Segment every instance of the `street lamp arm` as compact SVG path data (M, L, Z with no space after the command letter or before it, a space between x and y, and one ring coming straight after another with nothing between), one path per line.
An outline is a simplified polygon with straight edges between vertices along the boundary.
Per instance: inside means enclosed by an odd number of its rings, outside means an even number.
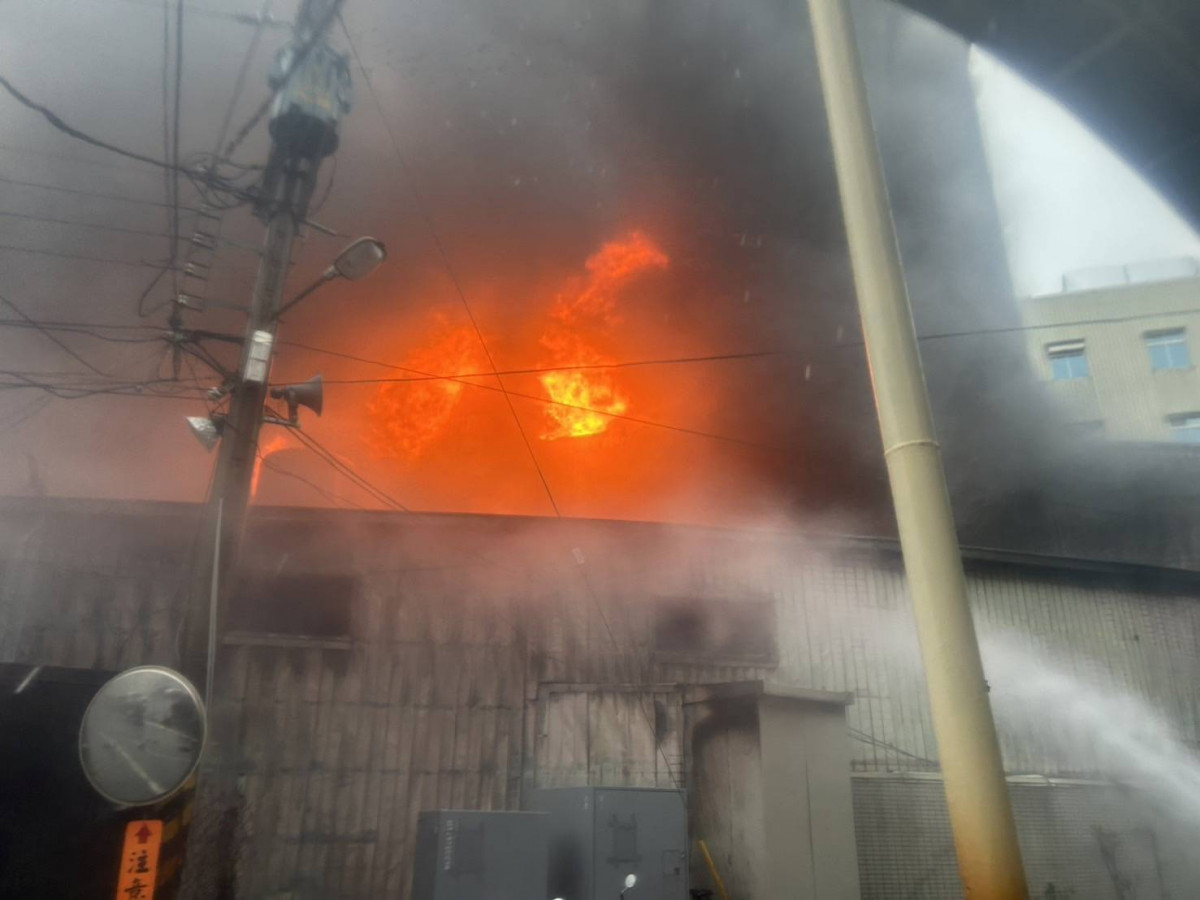
M332 267L324 271L321 276L305 288L293 298L279 308L273 317L273 321L278 321L285 313L309 296L325 284L337 278L338 274Z

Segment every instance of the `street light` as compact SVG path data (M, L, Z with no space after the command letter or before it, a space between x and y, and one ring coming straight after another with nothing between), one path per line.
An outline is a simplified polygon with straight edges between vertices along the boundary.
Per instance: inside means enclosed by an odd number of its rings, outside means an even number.
M191 432L207 451L212 451L220 441L223 430L224 419L216 417L186 416L186 421Z
M363 237L354 241L342 250L329 267L322 273L320 277L279 309L275 315L276 320L327 282L341 278L351 281L357 281L373 273L385 260L387 255L385 245L380 241L371 237Z

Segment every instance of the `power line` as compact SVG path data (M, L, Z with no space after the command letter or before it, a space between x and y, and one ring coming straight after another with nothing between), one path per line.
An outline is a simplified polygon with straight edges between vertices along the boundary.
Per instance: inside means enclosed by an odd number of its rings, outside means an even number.
M52 126L72 137L94 146L134 160L158 167L169 168L171 163L128 150L92 136L71 126L49 108L31 99L15 87L7 78L0 76L0 84L14 99L27 108L42 115Z
M370 362L396 369L413 373L419 377L413 381L446 380L490 391L499 391L510 397L516 397L541 403L596 413L607 417L672 431L741 445L772 452L787 453L787 448L769 445L727 435L679 426L597 408L555 400L551 398L512 390L505 387L499 387L467 379L471 377L492 377L494 373L490 372L468 377L440 375L412 368L364 359L360 361ZM279 343L308 349L317 349L297 342L282 341ZM648 365L653 361L643 361Z
M147 379L133 380L115 373L105 376L90 375L76 370L29 370L13 369L5 370L8 375L25 379L19 384L9 383L8 387L19 387L33 379L38 386L44 385L58 389L87 391L93 388L132 387L176 393L182 390L199 389L209 381L198 376L184 379L163 376L160 372L162 360L166 357L169 348L163 347L153 351L150 355L133 361L131 365L121 366L120 373L141 363L156 360L155 370Z
M130 197L122 195L45 184L0 176L0 182L11 184L18 186L101 199L162 208L171 206L170 204L157 201ZM180 206L183 211L199 213L200 209L193 207Z
M108 377L107 373L97 367L66 344L48 329L42 327L11 300L0 294L0 301L11 309L31 327L35 328L48 339L73 358L95 373Z
M0 218L12 218L68 226L125 234L132 234L151 237L161 237L168 238L172 236L167 232L144 229L129 228L99 223L93 223L18 212L4 211L0 210Z
M77 165L97 166L103 168L116 169L127 173L142 172L146 171L128 161L122 159L116 160L106 157L102 159L94 159L72 154L59 153L42 148L37 148L0 142L0 153L12 154L20 156L31 157L41 161L48 159L58 159Z
M273 19L266 13L261 13L256 17L247 13L240 13L216 9L206 6L188 3L183 5L185 10L199 17L230 21L244 25L254 25L260 28L266 26L291 29L292 25L287 22ZM119 0L127 4L151 8L157 7L153 0Z
M357 379L325 379L325 384L378 384L419 382L432 380L478 378L491 377L495 375L530 375L569 371L606 370L661 365L671 365L770 358L794 355L800 351L748 351L694 356L586 364L544 366L481 372L455 373L451 375L426 374L397 378ZM407 371L414 370L381 361L325 349L293 341L280 341L281 344L360 362Z
M160 268L160 264L144 260L138 261L70 253L60 251L16 246L14 245L0 244L0 250L47 256L57 258L121 265L138 268Z
M221 147L225 143L235 110L243 89L250 65L259 45L264 27L268 23L273 0L265 0L259 14L256 27L240 66L233 93L222 120L222 124L212 152L214 161L219 158Z
M919 341L928 341L957 338L1031 332L1049 329L1083 327L1098 325L1121 324L1152 319L1200 314L1200 308L1192 308L1150 313L1141 313L1122 316L1116 316L1074 321L1001 327L926 334L917 336Z
M0 423L0 430L11 431L21 426L47 408L53 401L54 397L48 394L34 398L32 402L9 418Z
M18 102L41 115L55 128L78 140L127 158L170 171L184 174L197 186L204 185L226 192L242 200L253 200L254 196L243 188L211 172L183 168L178 164L130 151L95 137L72 126L47 107L31 99L15 87L7 78L0 76L0 85Z
M388 136L392 148L398 160L408 188L428 228L447 274L460 300L496 380L499 390L503 395L516 427L556 517L561 517L561 513L547 479L502 378L499 374L494 359L451 262L431 213L418 188L390 123L374 88L369 72L363 64L355 44L343 20L339 17L339 21L346 39Z
M297 473L285 469L272 462L269 458L262 456L260 449L259 456L262 465L281 475L305 484L326 499L336 504L343 504L351 506L357 509L365 509L362 505L350 499L329 492L313 481Z
M21 327L40 327L55 330L65 330L98 331L103 330L126 331L150 331L160 335L164 333L161 327L149 325L126 325L81 321L47 320L35 320L28 322L9 319L0 319L0 325L7 325Z
M178 0L176 11L176 65L175 69L173 131L168 126L171 115L169 99L170 21L169 0L162 0L163 31L161 76L163 127L163 156L171 161L173 169L164 169L164 186L167 204L166 218L169 235L169 254L165 265L161 266L139 294L136 304L136 312L141 318L151 315L165 304L160 304L153 309L147 310L144 303L168 272L172 271L178 258L180 226L180 198L178 174L182 59L182 0ZM173 272L173 294L178 292L178 272Z
M18 380L14 382L0 382L0 389L37 389L45 391L60 399L68 400L81 399L101 395L109 395L139 397L152 397L162 399L203 399L204 393L188 396L182 391L202 389L181 384L176 391L155 389L155 385L160 383L168 386L178 384L172 379L156 379L140 382L114 383L106 387L72 387L68 384L58 384L50 382L39 381L14 370L0 370L0 374Z
M162 0L163 24L162 92L164 157L171 159L173 170L164 170L166 194L170 207L167 213L169 237L169 255L166 263L139 296L137 311L140 316L148 315L144 305L149 294L169 270L173 268L178 258L180 228L179 144L180 140L183 51L183 0L177 0L176 9L174 93L171 132L168 136L168 81L170 34L169 0ZM178 292L178 272L173 272L173 294Z
M357 486L385 505L404 511L410 511L408 507L371 483L312 437L304 432L297 429L294 433L297 438L316 455Z

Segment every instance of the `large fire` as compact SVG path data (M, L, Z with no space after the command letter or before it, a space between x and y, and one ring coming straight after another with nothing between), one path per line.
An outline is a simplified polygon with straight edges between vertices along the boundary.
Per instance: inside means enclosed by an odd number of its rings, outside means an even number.
M620 321L616 310L623 291L637 278L653 270L665 269L670 263L665 253L645 235L637 231L607 243L586 261L584 276L573 278L556 293L540 343L546 354L537 368L546 369L538 378L545 397L543 440L587 437L605 432L613 415L625 414L631 403L609 370L599 368L614 361L596 348ZM494 375L479 376L490 369L480 339L471 326L451 326L443 319L434 327L432 339L405 359L403 368L415 373L428 373L442 378L382 384L369 406L371 445L382 456L413 458L422 455L447 428L472 382L495 387Z
M739 337L733 317L718 332L696 310L720 310L726 292L692 264L678 261L648 234L626 229L580 254L574 264L556 245L511 244L474 246L464 240L459 279L475 320L463 309L457 286L443 277L435 259L405 282L402 303L388 288L372 299L379 312L322 339L355 354L328 377L325 417L306 416L303 426L357 473L412 509L516 515L561 515L720 523L778 503L776 494L756 490L764 454L741 443L759 436L741 426L756 413L740 407L769 403L779 390L779 370L743 363L652 364L652 360L687 360L729 348ZM370 507L378 502L313 455L294 450L295 458L281 466ZM317 491L295 479L277 479L272 471L263 481L261 498L275 502L296 495L305 503L317 502ZM287 380L299 381L311 374L311 361L300 354Z
M369 406L372 429L372 444L381 455L415 457L420 456L448 425L468 385L459 380L431 379L423 381L382 384ZM407 359L404 367L413 371L449 376L487 371L486 358L477 336L469 326L452 327L443 320L438 323L432 341Z
M635 232L621 240L609 242L586 262L587 275L581 284L572 286L557 296L552 313L552 321L541 342L550 352L549 365L569 367L604 365L612 361L598 352L580 333L602 334L619 321L615 311L620 292L632 280L648 270L665 268L669 262L667 256L643 234ZM545 408L550 427L540 435L544 440L595 435L605 431L613 415L624 414L628 408L628 399L616 388L611 372L601 369L564 368L541 374L540 381L553 405Z

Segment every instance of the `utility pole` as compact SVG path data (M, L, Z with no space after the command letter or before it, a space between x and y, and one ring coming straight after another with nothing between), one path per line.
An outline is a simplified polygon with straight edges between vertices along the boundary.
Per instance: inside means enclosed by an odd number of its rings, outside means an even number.
M270 81L277 91L271 113L272 145L256 210L268 226L238 366L230 385L228 413L219 422L220 445L209 505L210 516L197 558L203 571L190 593L181 646L181 670L195 684L205 684L209 660L211 589L218 585L217 633L227 602L245 524L274 349L277 321L298 229L305 220L322 160L336 149L339 118L350 106L350 86L348 61L326 43L323 36L341 4L340 0L305 0L299 10L293 42L281 52ZM220 559L219 570L211 560Z
M239 769L235 722L211 697L218 636L230 605L262 427L278 319L297 233L306 218L321 162L337 148L339 120L351 103L349 60L329 46L324 37L344 0L302 0L292 42L281 51L269 80L275 92L270 108L271 149L258 192L255 211L266 223L266 233L237 368L222 388L230 396L227 414L202 421L221 441L206 518L184 614L180 651L182 671L194 685L205 685L209 743L198 781L193 823L189 829L181 896L190 900L231 897L236 894L238 824L241 804L237 782ZM371 259L382 259L383 250L366 247ZM332 268L321 280L333 278Z
M1024 900L1029 896L977 639L968 602L960 552L922 368L880 160L846 0L809 0L811 21L863 329L905 567L916 618L960 874L966 896L975 900Z

